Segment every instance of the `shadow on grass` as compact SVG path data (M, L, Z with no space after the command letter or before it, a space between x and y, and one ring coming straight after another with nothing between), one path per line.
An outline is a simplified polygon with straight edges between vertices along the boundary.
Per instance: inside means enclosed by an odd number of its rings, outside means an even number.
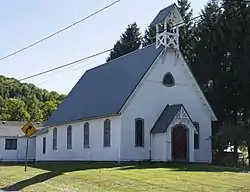
M164 169L164 168L169 170L170 171L175 171L196 172L234 172L234 173L246 171L248 170L249 172L249 169L245 168L238 168L228 167L216 166L205 164L195 164L167 163L150 163L146 164L134 164L123 167L120 167L117 169L122 170L141 169L155 169L160 168Z
M98 169L113 168L120 171L124 170L143 169L153 169L162 168L169 169L169 171L178 171L201 172L242 172L242 169L238 168L221 167L209 165L201 164L185 164L163 163L158 163L142 162L132 163L102 162L88 162L90 163L84 162L48 162L44 163L36 163L27 165L31 168L34 168L48 171L47 173L43 173L22 181L20 181L12 185L2 188L2 190L9 191L21 190L26 187L45 181L68 172L81 171L93 169ZM10 166L14 164L4 164L4 166Z
M50 179L51 178L61 175L61 173L52 172L48 172L46 173L40 174L28 179L20 181L12 185L2 188L1 190L6 191L19 191L26 187L42 182L43 182Z
M64 173L78 171L83 171L85 170L96 169L113 168L123 166L123 164L115 163L112 162L108 163L100 163L72 162L47 162L45 163L40 163L28 164L27 172L28 170L29 172L29 168L34 168L48 171L49 172L39 174L31 178L26 179L5 187L1 188L1 190L6 191L19 191L29 186L46 181L57 176L63 175ZM1 163L0 166L4 167L9 166L15 166L20 165L18 166L23 166L23 164L19 163Z

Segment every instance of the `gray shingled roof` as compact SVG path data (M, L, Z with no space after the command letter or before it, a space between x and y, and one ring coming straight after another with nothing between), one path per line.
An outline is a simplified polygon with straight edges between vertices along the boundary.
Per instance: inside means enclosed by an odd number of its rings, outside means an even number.
M181 104L176 104L178 105L167 105L165 109L163 111L160 116L151 130L151 133L164 133L166 132L168 127L182 106Z
M157 23L163 22L165 19L170 13L173 7L177 5L175 3L161 10L155 18L150 25L150 27L154 27Z
M155 60L164 47L157 49L155 43L148 46L123 56L107 63L86 71L62 103L45 124L47 126L78 120L119 114L120 110L129 97Z

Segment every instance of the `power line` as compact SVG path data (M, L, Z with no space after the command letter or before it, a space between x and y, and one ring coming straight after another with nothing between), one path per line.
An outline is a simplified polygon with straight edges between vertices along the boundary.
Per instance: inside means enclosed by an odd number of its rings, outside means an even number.
M100 52L97 53L81 59L62 65L58 67L53 68L39 73L26 77L19 79L18 80L18 81L22 81L36 77L53 71L70 66L88 59L101 55L110 51L114 49L112 48L104 51ZM95 13L96 14L120 1L121 0L117 0L111 4L92 14L92 17ZM71 26L72 26L90 17L91 17L91 15L69 26L68 27L61 30L59 31L61 31L65 30ZM202 17L202 15L198 15L200 16L196 16L189 20L192 21ZM21 52L21 50L18 51L10 55L0 59L1 60L15 54L19 52ZM131 42L126 45L133 43L134 42ZM186 22L183 22L179 24L182 24ZM151 38L155 38L157 36L155 36ZM38 42L36 43L34 43L34 45L38 43L40 43ZM215 11L217 11L222 8L219 8L219 9ZM43 39L46 40L46 38ZM56 34L55 32L54 35ZM49 38L51 37L46 37ZM27 46L26 49L28 48ZM58 31L57 33L59 33Z
M70 67L74 67L76 65L73 65L67 68L64 68L58 71L56 71L52 74L48 75L48 76L44 81L36 83L36 86L38 86L47 82L50 81L52 75L55 75L64 71L70 69ZM75 71L80 69L83 68L84 68L89 65L95 63L95 61L88 63L86 63L83 65L79 67L77 67L71 70L71 71ZM78 64L82 63L80 62L81 63L76 63Z
M80 20L60 30L50 35L35 42L27 46L16 51L5 56L1 58L0 57L0 61L10 57L25 50L34 46L54 36L74 26L84 21L105 10L119 2L120 2L120 0L116 0L116 1L110 4L95 12L88 16L87 16Z
M45 74L56 70L70 66L85 60L101 55L110 51L114 49L112 48L110 49L108 49L104 51L96 53L96 54L91 55L87 57L82 58L78 60L76 60L72 62L56 67L39 73L26 77L19 79L19 81L23 81L29 79ZM193 18L192 17L191 21L197 19L201 17L202 16L197 16ZM131 44L132 43L134 42L129 42L127 45ZM157 36L152 37L154 38Z
M70 66L83 61L89 59L103 54L111 51L112 50L114 49L112 48L101 52L99 52L95 54L82 58L78 60L76 60L66 64L53 68L50 69L33 75L25 77L24 78L18 79L18 81L22 81L33 78L38 76L43 75L56 70ZM190 20L192 21L201 17L202 16L197 16L193 18ZM133 43L134 42L130 42L126 45ZM153 37L151 38L153 38L157 37L155 36ZM184 21L183 23L185 23Z
M85 60L95 57L99 55L101 55L112 50L113 49L110 49L103 51L92 55L87 57L85 57L81 59L65 64L58 67L53 68L39 73L23 78L18 80L18 81L22 81L35 77L51 72L65 67L72 65Z

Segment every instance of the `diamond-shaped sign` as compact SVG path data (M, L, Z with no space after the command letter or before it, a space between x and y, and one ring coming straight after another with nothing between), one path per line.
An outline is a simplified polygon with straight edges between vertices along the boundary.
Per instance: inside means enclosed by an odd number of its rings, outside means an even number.
M33 126L31 122L29 122L21 128L24 133L27 137L29 137L36 132L36 130L34 126Z

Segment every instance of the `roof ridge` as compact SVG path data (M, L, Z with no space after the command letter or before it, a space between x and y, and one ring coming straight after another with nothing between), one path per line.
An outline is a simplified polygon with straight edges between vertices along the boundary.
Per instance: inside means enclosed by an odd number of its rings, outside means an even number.
M174 3L160 10L149 26L152 27L156 25L157 23L161 22L167 17L174 7L176 7L178 9L177 5L175 4L177 3Z
M176 3L172 3L172 4L164 8L159 11L160 12L166 9L176 5Z
M152 46L156 44L157 43L153 43L151 44L144 46L146 47L139 48L131 52L125 54L112 60L106 62L90 69L86 70L85 73L88 71L90 71L97 68L107 64L109 64L125 57L135 53L141 51L146 48Z

